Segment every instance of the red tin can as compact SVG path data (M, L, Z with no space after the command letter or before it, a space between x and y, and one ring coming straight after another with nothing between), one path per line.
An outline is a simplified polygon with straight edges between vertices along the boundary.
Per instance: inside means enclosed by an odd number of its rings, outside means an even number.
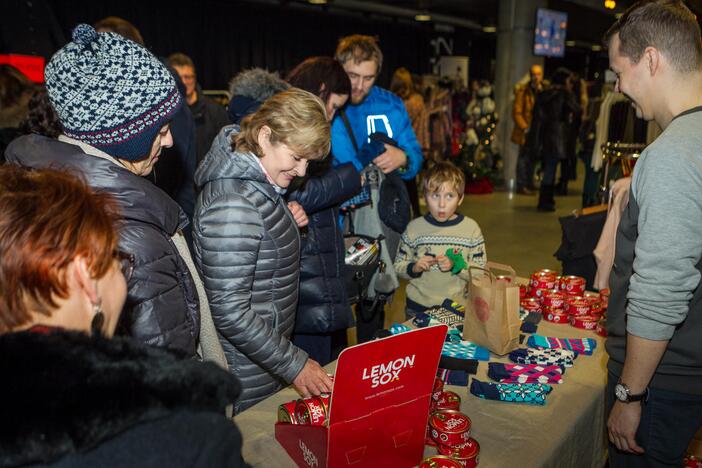
M520 300L526 298L528 294L528 289L526 285L521 285L520 284L519 289Z
M470 437L471 421L466 415L455 410L440 410L435 412L430 416L429 421L432 431L432 436L437 443L452 446L461 444L467 442Z
M435 405L439 400L443 391L444 385L444 383L442 379L438 377L436 377L434 383L432 393L432 404Z
M600 290L600 296L603 308L604 309L606 310L608 306L608 302L610 294L610 290L608 288Z
M285 423L294 424L298 424L296 416L296 410L297 400L289 402L279 405L277 414L278 416L278 422Z
M436 409L441 410L445 409L458 410L460 409L461 399L459 395L454 392L450 391L443 391L440 397L436 404Z
M560 282L560 289L565 292L569 295L581 295L585 292L586 282L584 278L578 276L574 276L565 276L561 277Z
M326 423L329 397L320 396L318 397L313 397L302 400L298 400L296 407L295 414L299 424L303 424L321 426Z
M528 312L541 312L541 304L538 298L527 298L521 300L520 303L521 308Z
M425 458L420 464L418 468L461 468L462 466L460 462L450 457L445 456L441 455L436 455Z
M567 311L570 315L577 316L587 315L591 315L591 308L589 303L586 299L581 296L573 296L568 299L568 306Z
M702 468L702 460L692 455L687 455L684 459L684 468Z
M431 428L428 423L427 426L425 436L425 445L429 445L430 446L435 447L438 445L431 435Z
M555 290L545 291L542 298L542 306L547 307L553 310L555 309L564 310L565 306L565 294L557 289L553 289Z
M578 316L570 316L570 322L571 326L581 329L590 330L595 330L597 326L598 322L598 317L584 315Z
M552 310L548 308L544 308L542 312L543 319L550 322L560 324L564 324L569 323L569 315L561 310Z
M537 271L532 274L530 284L533 290L551 290L555 288L557 283L557 272L550 270L546 269L542 269Z
M480 446L476 440L471 437L468 441L462 444L452 447L442 445L438 446L438 450L439 454L449 456L459 461L463 467L474 468L478 466Z
M603 316L598 322L598 323L595 329L596 334L603 337L607 337L606 321L606 317Z

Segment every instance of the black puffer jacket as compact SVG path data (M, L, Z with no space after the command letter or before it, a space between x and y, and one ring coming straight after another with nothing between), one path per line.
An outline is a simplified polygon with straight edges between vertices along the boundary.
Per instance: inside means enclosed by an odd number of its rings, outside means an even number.
M574 94L561 86L553 85L540 93L537 98L534 110L532 122L527 138L527 144L533 152L545 161L554 159L561 160L568 158L568 143L572 132L574 116L581 111Z
M36 327L28 331L0 335L0 375L4 376L0 390L0 466L105 467L246 467L241 457L241 436L235 425L224 417L224 408L233 402L239 392L239 385L235 378L214 364L178 359L166 351L145 346L126 338L105 339L80 333Z
M327 169L322 175L310 177L302 188L291 193L289 199L300 203L308 216L307 237L303 238L302 245L300 273L300 294L295 329L295 333L327 333L353 326L353 319L347 298L344 277L344 250L343 235L338 223L339 204L356 194L360 189L360 174L351 163Z
M110 193L119 203L124 220L120 230L120 249L135 255L135 269L128 286L128 294L120 325L127 333L146 344L180 350L190 356L195 356L199 329L199 302L193 280L171 237L187 223L184 213L174 201L152 183L109 160L87 154L78 146L36 135L27 135L14 140L4 153L9 162L32 168L54 167L70 169L83 175L93 188Z
M242 383L242 394L234 408L237 413L278 391L285 384L291 383L302 369L308 358L307 354L289 341L293 330L298 294L300 240L299 231L284 199L267 180L254 154L234 152L231 148L231 138L238 130L237 125L223 128L196 173L195 181L201 189L196 204L193 233L196 261L207 292L210 308L230 369Z

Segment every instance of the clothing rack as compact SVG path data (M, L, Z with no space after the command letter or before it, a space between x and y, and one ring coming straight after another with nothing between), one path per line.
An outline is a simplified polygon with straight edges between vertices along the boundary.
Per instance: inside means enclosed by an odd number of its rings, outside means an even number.
M647 145L639 143L629 143L609 141L601 145L601 147L604 169L602 182L600 186L600 203L607 203L609 198L610 184L609 178L610 174L610 168L615 165L619 165L622 173L624 177L631 175L636 161Z

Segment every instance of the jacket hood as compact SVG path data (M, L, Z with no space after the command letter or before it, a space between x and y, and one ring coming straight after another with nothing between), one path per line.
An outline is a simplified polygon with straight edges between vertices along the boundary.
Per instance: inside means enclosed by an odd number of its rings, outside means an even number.
M83 333L54 330L47 333L29 331L0 335L0 371L5 379L0 388L0 411L4 422L0 427L0 466L11 466L35 462L49 462L70 453L88 450L142 422L163 417L176 410L209 411L224 414L225 407L237 398L241 388L235 377L211 363L202 363L188 359L182 360L169 352L139 344L126 338L91 337Z
M78 172L84 175L88 183L95 189L109 192L119 203L122 217L152 224L171 235L188 224L187 217L177 203L164 192L148 180L134 174L125 168L105 159L87 154L78 146L37 135L27 135L16 139L6 148L5 156L8 162L31 168L64 168Z
M269 191L274 192L262 170L256 157L253 153L237 152L232 149L232 139L239 131L239 125L230 125L222 128L195 174L195 182L199 189L209 182L221 179L237 179L254 181L271 187Z

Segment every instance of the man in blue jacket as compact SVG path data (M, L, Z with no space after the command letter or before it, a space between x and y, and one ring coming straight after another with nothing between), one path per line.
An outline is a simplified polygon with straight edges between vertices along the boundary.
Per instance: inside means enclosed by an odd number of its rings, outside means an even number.
M410 120L402 100L391 92L374 85L382 65L383 56L375 38L363 35L351 35L341 39L336 50L335 57L342 65L351 80L352 88L350 103L344 111L355 139L355 146L341 116L334 119L332 126L332 151L337 165L352 162L360 172L364 167L357 157L357 149L362 147L373 133L380 132L397 141L399 148L385 143L386 151L372 161L386 174L398 170L403 179L410 180L416 176L422 164L422 152L412 128Z

